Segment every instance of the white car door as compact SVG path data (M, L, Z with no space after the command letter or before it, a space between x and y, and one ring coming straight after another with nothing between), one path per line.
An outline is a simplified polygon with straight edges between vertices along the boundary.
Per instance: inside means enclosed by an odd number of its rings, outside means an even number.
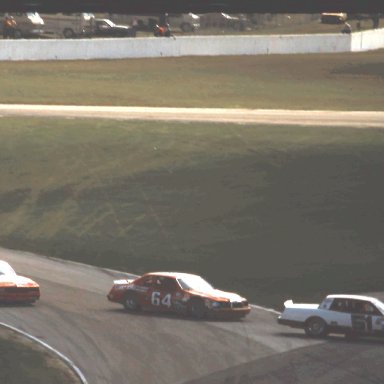
M322 305L328 305L328 309L327 320L328 325L335 328L340 328L344 329L346 328L350 329L352 326L352 321L351 314L349 310L348 301L343 298L336 298L331 302L326 303L325 301ZM322 308L325 309L327 308Z
M352 329L360 333L372 334L379 331L384 332L384 317L380 311L371 302L362 300L353 300L354 313L351 314L352 324Z

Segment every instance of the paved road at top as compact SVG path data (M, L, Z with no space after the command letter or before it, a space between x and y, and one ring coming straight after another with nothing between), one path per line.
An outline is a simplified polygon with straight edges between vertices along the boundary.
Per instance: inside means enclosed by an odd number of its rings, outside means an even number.
M160 120L179 121L200 121L241 123L276 124L282 125L289 124L296 125L345 126L357 128L371 127L384 128L384 111L319 111L287 110L243 109L199 108L168 108L146 107L80 106L36 105L14 105L0 104L0 116L42 116L95 118L118 119Z

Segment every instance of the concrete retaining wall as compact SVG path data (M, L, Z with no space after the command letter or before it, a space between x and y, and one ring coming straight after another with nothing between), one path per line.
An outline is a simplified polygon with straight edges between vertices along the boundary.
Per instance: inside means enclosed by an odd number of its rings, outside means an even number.
M156 57L201 56L276 54L322 53L361 51L384 48L384 29L379 29L355 33L351 35L339 34L287 35L217 36L194 36L171 38L157 38L153 37L141 38L91 39L78 39L68 40L64 39L46 40L0 40L0 60L68 60L91 59L112 59Z

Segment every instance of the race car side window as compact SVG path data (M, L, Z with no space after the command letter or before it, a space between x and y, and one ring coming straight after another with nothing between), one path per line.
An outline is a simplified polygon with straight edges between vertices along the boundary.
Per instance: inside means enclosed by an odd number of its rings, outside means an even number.
M153 280L154 280L152 276L147 276L149 277L144 278L141 283L141 285L148 287L151 287L153 284Z
M169 292L173 292L177 290L178 286L175 280L176 279L170 278L165 278L162 283L162 286L165 291Z
M353 313L357 313L362 314L379 316L382 314L381 313L373 304L368 301L357 300L353 300L353 304L354 308Z
M335 298L337 299L334 299L330 308L330 310L340 312L348 312L348 304L345 299L341 299Z

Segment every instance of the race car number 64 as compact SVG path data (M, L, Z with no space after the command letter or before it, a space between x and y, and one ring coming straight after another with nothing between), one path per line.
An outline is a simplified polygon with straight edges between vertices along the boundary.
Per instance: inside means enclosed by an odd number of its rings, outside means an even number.
M171 294L169 293L165 295L161 300L160 296L160 292L156 291L155 290L152 294L151 299L151 304L157 306L163 305L168 307L168 309L171 305Z

